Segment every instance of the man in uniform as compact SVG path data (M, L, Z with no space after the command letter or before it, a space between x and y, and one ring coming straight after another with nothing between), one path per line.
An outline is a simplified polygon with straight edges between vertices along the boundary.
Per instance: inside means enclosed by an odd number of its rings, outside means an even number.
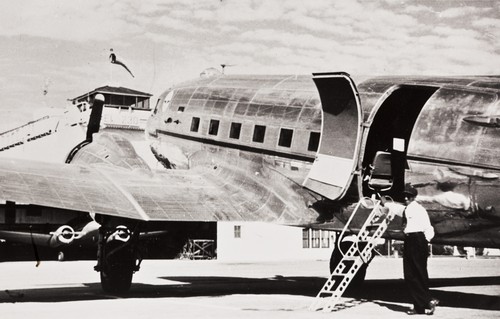
M405 205L387 202L382 197L382 204L403 218L404 245L403 260L404 278L412 298L414 307L408 314L425 314L432 315L439 301L431 297L429 290L429 281L427 267L427 260L429 255L428 248L428 243L434 236L434 230L432 226L427 212L425 208L415 201L418 194L417 190L409 184L407 184L403 193L404 195Z

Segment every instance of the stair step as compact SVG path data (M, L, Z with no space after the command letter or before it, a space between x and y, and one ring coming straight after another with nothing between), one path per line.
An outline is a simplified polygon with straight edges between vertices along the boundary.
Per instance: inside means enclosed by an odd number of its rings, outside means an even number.
M393 213L391 212L378 223L380 216L373 214L374 210L379 208L377 202L368 218L374 218L377 222L366 226L368 219L365 223L365 231L362 232L363 236L358 235L358 248L361 246L360 250L350 250L343 257L318 294L314 302L310 307L311 310L317 310L321 309L325 312L333 310L350 283L360 268L359 260L365 262L364 258L368 258L375 245L373 244L375 240L379 239L387 228L387 225L392 221ZM360 206L360 203L364 200L360 200L353 212L349 220L346 224L342 233L343 235L349 227L349 223ZM352 265L358 265L353 269ZM375 232L370 234L371 230ZM369 245L367 250L366 245Z

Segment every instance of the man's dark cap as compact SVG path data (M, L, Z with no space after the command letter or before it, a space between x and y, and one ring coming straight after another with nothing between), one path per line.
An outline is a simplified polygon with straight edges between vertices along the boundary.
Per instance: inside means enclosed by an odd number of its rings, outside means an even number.
M418 195L418 191L410 184L406 184L405 187L405 189L403 193L405 195L407 195L411 197L416 197Z

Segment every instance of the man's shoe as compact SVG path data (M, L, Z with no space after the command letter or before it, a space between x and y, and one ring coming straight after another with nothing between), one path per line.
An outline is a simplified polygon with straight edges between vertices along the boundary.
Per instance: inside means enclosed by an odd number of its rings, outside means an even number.
M438 304L439 304L439 300L435 299L432 299L429 303L429 309L426 309L426 314L429 315L433 315Z
M411 310L407 311L407 314L410 315L420 315L425 313L420 313L416 311L416 310L412 308Z

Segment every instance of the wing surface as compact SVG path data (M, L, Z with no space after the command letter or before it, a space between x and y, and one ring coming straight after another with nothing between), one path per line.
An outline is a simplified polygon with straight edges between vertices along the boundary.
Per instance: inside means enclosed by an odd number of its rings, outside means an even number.
M53 235L46 234L34 233L18 231L12 231L0 230L0 237L1 239L18 243L29 244L33 244L41 246L50 246L50 241Z
M142 170L129 170L98 165L85 165L44 163L24 160L0 158L0 200L7 200L27 204L33 204L148 221L264 221L291 224L300 224L311 221L312 216L304 203L300 202L295 193L281 183L281 189L265 186L266 180L259 181L253 176L241 172L237 173L229 169L200 167L194 170L170 170L157 174Z

